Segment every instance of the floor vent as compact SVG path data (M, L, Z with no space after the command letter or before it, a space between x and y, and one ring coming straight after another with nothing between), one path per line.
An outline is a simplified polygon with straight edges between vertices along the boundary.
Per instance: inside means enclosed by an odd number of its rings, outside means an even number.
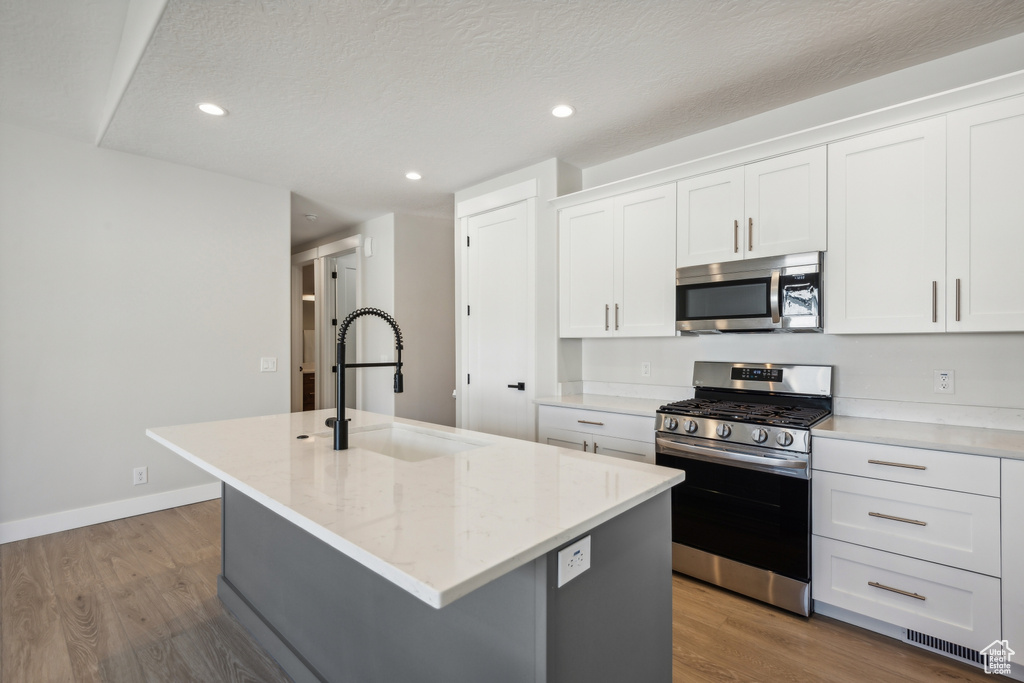
M983 665L985 658L979 651L919 632L907 628L906 635L907 642L913 643L934 651L941 653L978 665Z

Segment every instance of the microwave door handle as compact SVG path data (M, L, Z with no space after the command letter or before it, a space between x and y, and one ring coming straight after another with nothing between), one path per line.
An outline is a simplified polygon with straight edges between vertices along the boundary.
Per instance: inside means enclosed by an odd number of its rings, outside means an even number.
M770 292L769 299L771 318L773 324L779 324L781 319L780 312L779 290L780 270L773 270L771 275Z

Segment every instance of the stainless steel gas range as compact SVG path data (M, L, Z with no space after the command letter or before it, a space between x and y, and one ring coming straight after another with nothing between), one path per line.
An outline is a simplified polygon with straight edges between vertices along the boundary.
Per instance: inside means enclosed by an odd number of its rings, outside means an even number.
M829 416L832 410L832 370L831 366L704 362L694 364L695 398L663 406L657 411L656 464L686 470L686 481L672 488L673 569L803 615L810 615L810 483L811 427Z

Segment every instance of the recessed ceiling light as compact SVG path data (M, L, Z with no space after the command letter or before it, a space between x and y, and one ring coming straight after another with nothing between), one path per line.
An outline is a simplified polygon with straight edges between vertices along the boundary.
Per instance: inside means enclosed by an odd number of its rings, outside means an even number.
M414 171L411 171L407 173L406 172L405 177L410 180L419 180L422 178L421 174Z
M574 114L575 110L572 106L563 104L554 107L551 112L555 117L562 118L570 117Z
M310 222L315 222L318 220L318 216L315 214L309 213L311 214L305 214L305 218Z
M200 103L196 106L203 112L215 116L223 116L227 114L227 112L224 108L212 103Z

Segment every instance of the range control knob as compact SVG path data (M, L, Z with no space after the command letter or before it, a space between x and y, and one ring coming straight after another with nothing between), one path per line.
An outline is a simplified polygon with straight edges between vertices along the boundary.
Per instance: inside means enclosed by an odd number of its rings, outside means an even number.
M777 443L781 446L786 447L790 446L793 442L793 438L792 434L786 431L781 431L776 438Z
M664 428L670 431L675 431L678 426L678 420L674 417L666 417L664 421Z
M683 421L683 427L684 431L691 434L697 431L698 425L693 419L688 419Z
M762 443L766 441L768 435L765 429L761 428L755 428L751 433L751 437L754 442L758 443Z
M732 432L731 425L723 423L718 425L716 432L720 437L724 438L728 438Z

